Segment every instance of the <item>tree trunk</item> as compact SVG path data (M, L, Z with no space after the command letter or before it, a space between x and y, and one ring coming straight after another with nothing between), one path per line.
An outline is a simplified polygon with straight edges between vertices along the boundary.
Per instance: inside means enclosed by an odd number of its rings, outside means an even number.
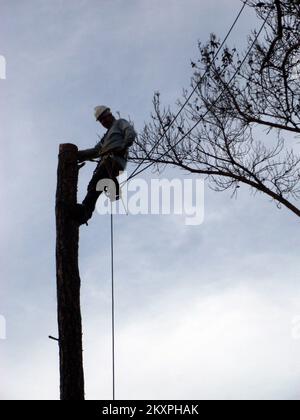
M80 278L78 264L79 226L69 216L69 208L76 203L77 199L78 168L77 159L78 150L76 146L71 144L61 144L59 151L58 176L57 182L56 205L56 219L57 235L56 250L58 317L59 337L60 369L60 392L61 400L84 400L84 382L82 348L82 326L80 304Z

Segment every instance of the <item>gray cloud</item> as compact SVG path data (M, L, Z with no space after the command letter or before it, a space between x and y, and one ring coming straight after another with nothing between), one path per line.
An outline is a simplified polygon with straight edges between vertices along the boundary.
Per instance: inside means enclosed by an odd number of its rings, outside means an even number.
M76 142L80 147L91 146L102 132L93 122L92 107L99 103L106 103L126 117L130 114L139 130L149 115L153 90L161 90L166 103L175 101L183 86L188 87L190 72L189 60L197 55L196 39L206 40L212 30L224 35L240 5L239 0L202 2L194 0L140 1L31 1L26 3L1 1L0 37L5 41L0 52L7 60L7 81L0 80L1 168L1 263L2 277L0 314L5 316L7 323L7 341L0 341L1 370L0 399L45 399L58 397L58 357L56 344L48 341L48 334L56 335L55 246L54 204L58 143L66 141ZM241 189L239 200L231 200L229 195L206 191L205 223L198 227L186 227L179 217L121 216L116 218L117 388L119 398L296 398L299 385L299 342L292 339L292 320L299 315L298 256L299 242L298 221L284 209L280 211L263 196L251 197L247 189ZM110 398L110 348L109 218L96 215L89 227L82 229L80 246L87 398ZM256 24L254 17L247 15L242 20L232 41L243 46L248 28ZM83 196L92 169L91 165L81 171L79 197Z

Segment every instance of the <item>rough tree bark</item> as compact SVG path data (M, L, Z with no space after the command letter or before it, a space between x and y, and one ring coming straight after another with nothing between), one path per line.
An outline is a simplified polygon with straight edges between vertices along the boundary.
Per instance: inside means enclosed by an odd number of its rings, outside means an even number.
M68 216L68 208L72 205L76 203L77 197L78 170L77 157L78 150L76 146L71 144L61 144L59 151L59 156L56 201L56 215L57 237L56 249L57 279L58 318L59 334L60 370L60 392L61 400L84 400L84 382L82 348L82 326L80 304L80 278L78 264L79 226Z

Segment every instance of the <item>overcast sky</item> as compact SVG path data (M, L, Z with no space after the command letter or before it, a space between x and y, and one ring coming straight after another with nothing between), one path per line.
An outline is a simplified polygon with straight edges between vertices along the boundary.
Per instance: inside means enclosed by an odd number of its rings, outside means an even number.
M159 90L165 103L172 104L188 84L191 73L190 60L197 59L197 40L206 41L212 31L224 37L242 4L238 0L91 0L0 0L0 53L7 61L7 80L0 80L1 198L1 290L0 315L6 319L7 340L0 340L1 373L0 378L0 399L57 399L59 395L58 352L56 343L48 340L48 334L57 336L55 260L55 223L54 212L58 145L63 142L72 142L81 147L91 147L104 132L93 120L93 106L107 104L124 118L131 117L138 132L149 119L153 91ZM230 199L230 193L217 193L205 188L205 220L201 226L185 226L183 218L172 216L116 216L116 361L117 399L300 399L300 341L293 337L293 326L300 314L299 253L300 246L299 223L296 216L284 209L280 210L264 196L252 196L247 188L241 188L238 199ZM81 228L80 259L86 390L87 399L111 399L110 272L109 217L96 214L89 226ZM229 43L245 49L247 32L258 25L252 11L246 9ZM89 163L81 172L79 195L82 199L94 165ZM148 172L145 179L158 176ZM182 172L174 171L176 177L183 177Z

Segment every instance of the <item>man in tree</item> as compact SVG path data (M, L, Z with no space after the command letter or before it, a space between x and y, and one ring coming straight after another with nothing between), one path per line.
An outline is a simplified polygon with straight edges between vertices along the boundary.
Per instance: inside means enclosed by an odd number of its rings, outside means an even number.
M134 129L130 123L124 119L116 119L111 112L110 108L106 106L97 106L95 109L95 118L101 125L107 129L107 132L94 148L83 150L78 152L78 158L79 162L99 158L101 158L93 174L93 176L88 186L86 197L81 204L77 204L73 215L80 225L86 223L91 218L96 206L96 202L103 190L97 190L97 185L99 181L107 179L113 180L115 184L115 189L114 194L109 190L111 200L118 200L120 197L120 188L117 178L121 171L125 170L128 158L128 149L133 143L136 137Z

